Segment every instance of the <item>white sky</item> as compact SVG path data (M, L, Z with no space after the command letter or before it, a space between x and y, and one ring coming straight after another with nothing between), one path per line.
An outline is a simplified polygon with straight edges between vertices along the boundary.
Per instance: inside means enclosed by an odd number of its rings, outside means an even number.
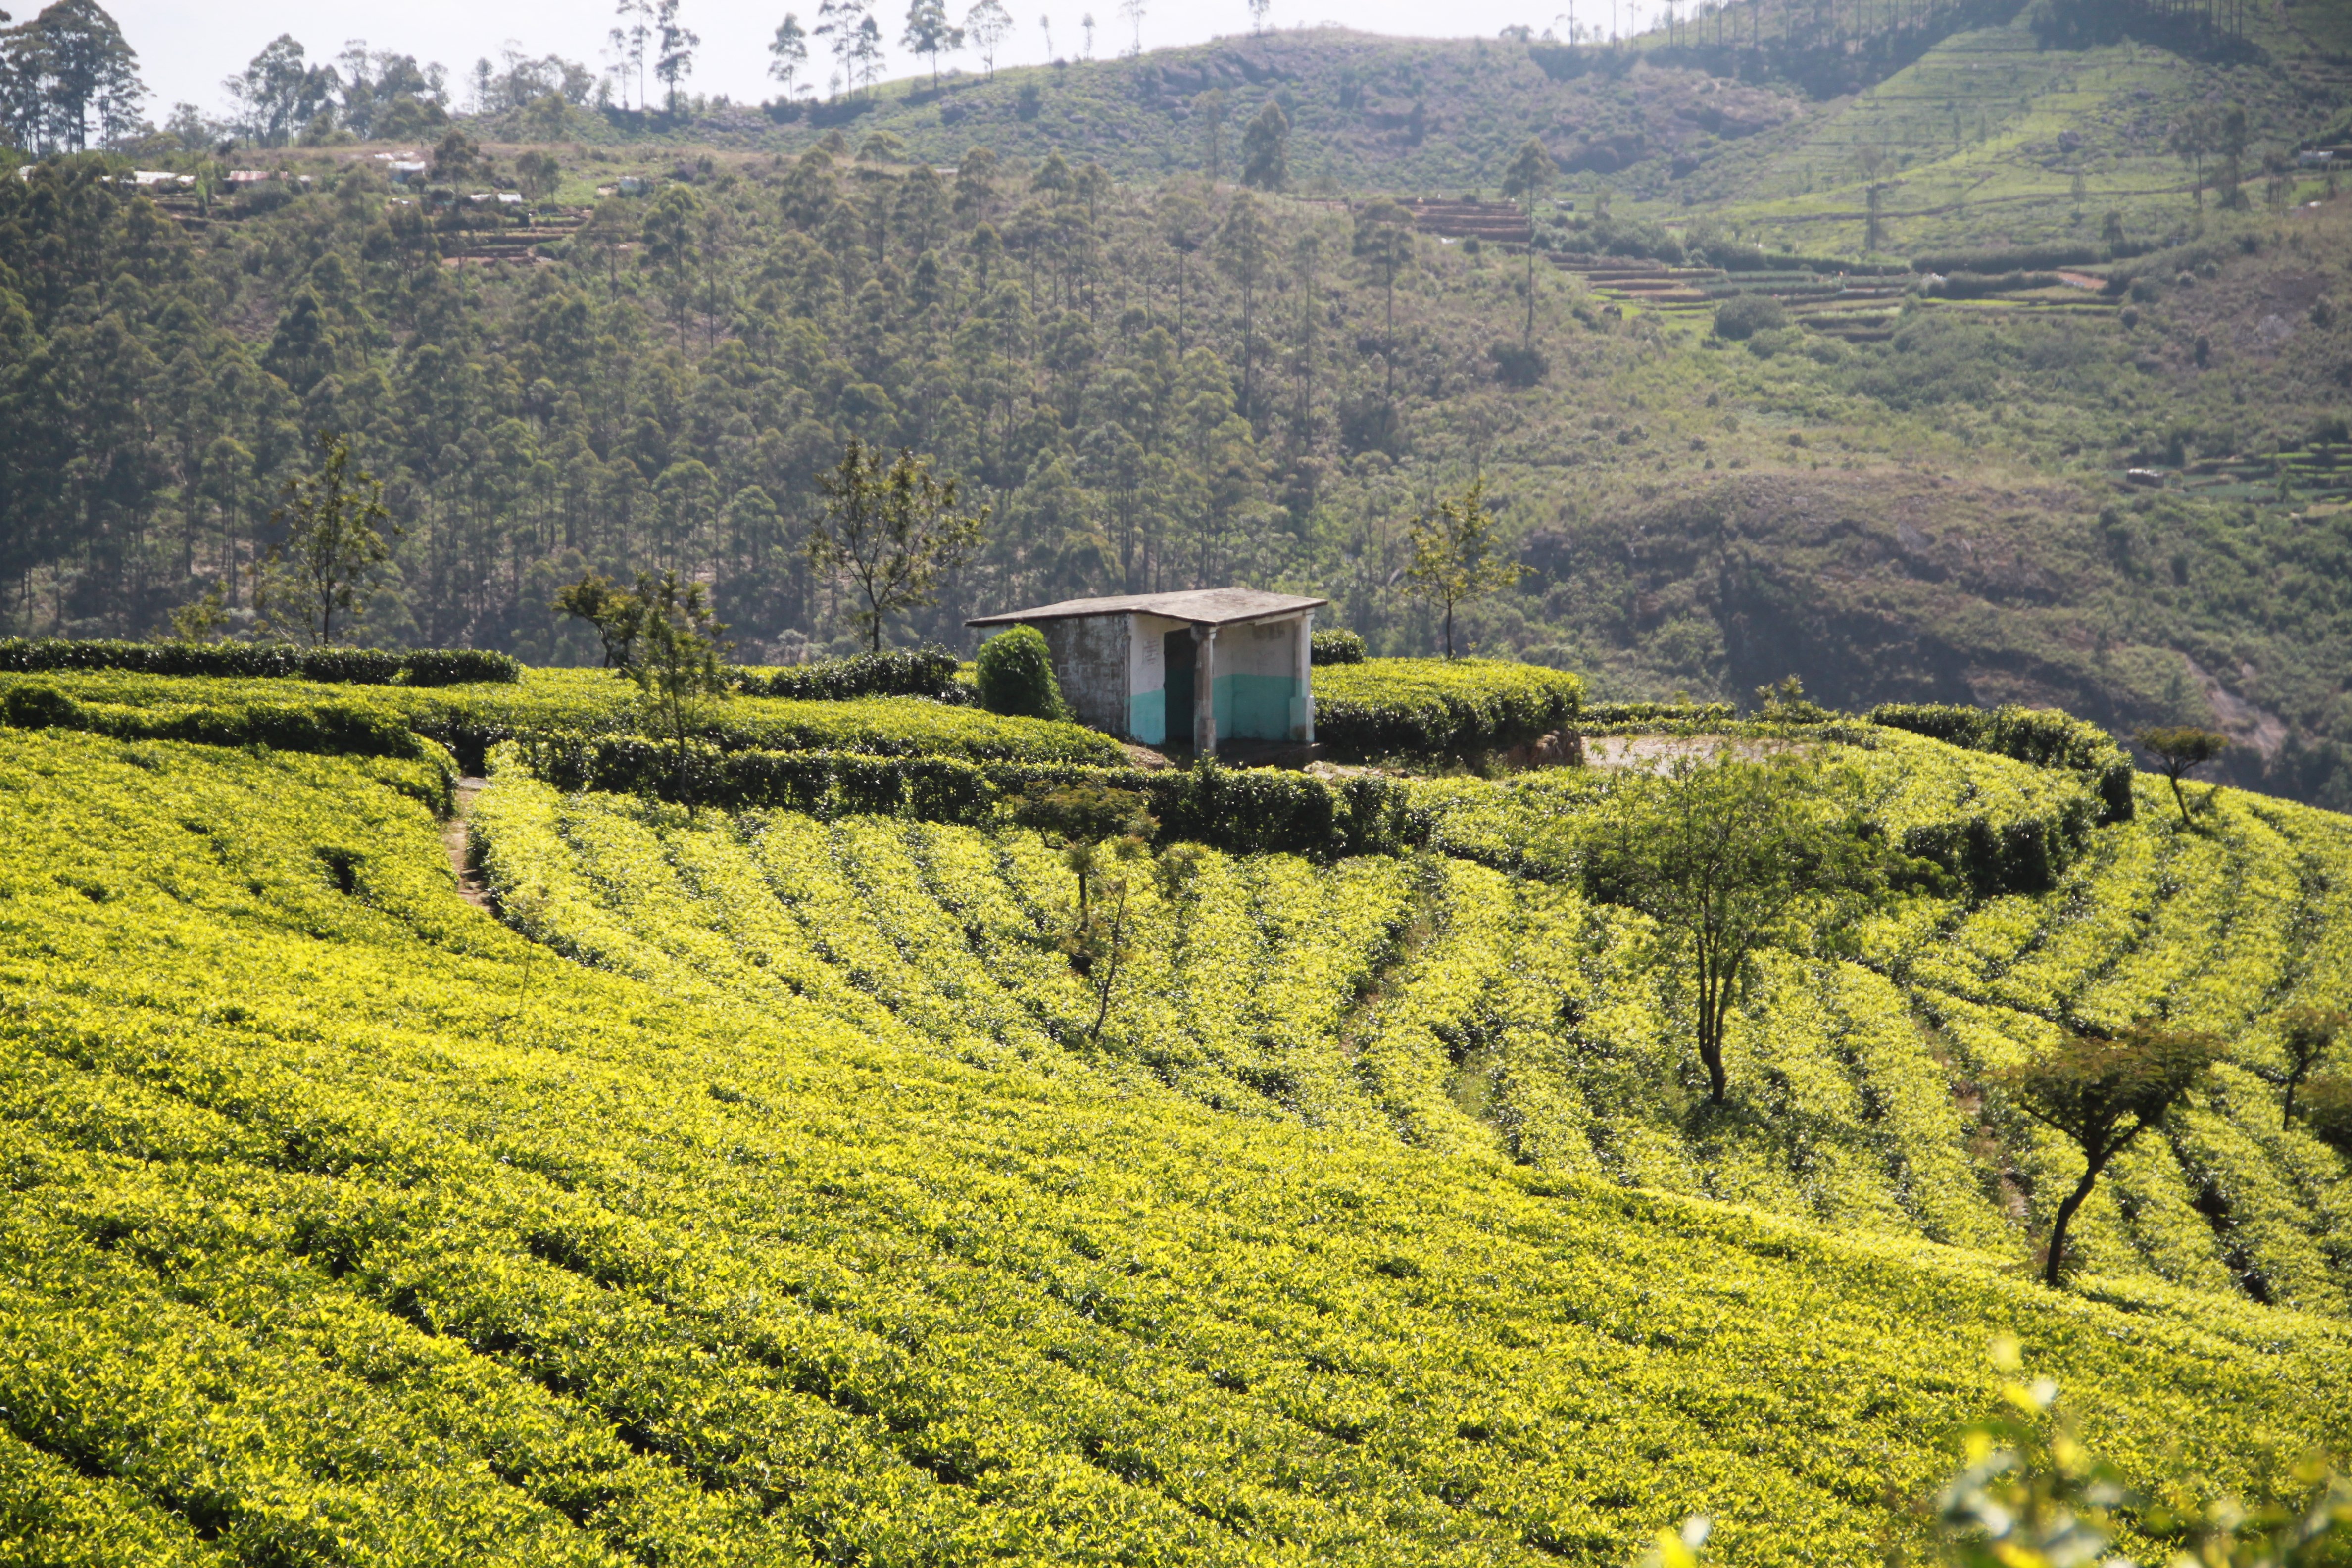
M602 70L610 0L560 5L553 0L405 0L389 6L341 0L115 0L110 8L138 56L157 123L183 100L215 114L229 107L221 83L280 33L292 33L314 61L333 58L352 38L447 66L456 90L478 58L497 58L509 39L528 56L555 53ZM1280 27L1330 20L1364 30L1408 36L1493 37L1505 26L1524 24L1542 32L1569 0L1274 0L1268 25ZM817 0L684 0L681 19L702 36L691 89L752 103L773 95L765 45L786 9L813 26ZM1095 56L1108 58L1133 37L1115 0L1003 0L1017 24L998 64L1036 63L1047 58L1038 16L1051 16L1053 53L1075 59L1082 48L1081 17L1090 10L1096 18ZM1193 43L1249 29L1245 0L1148 0L1141 33L1146 48ZM1611 0L1576 0L1579 28L1608 27ZM903 26L904 0L877 0L876 13L894 44ZM1658 0L1618 0L1620 26L1630 31L1635 4L1647 13ZM910 74L919 65L894 51L892 75ZM24 16L39 8L36 0L6 6ZM959 21L971 0L950 0L950 14Z

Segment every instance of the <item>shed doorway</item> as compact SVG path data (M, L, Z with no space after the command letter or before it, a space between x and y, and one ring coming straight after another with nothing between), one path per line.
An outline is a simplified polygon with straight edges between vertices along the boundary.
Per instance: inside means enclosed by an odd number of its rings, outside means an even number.
M1165 704L1164 745L1192 749L1197 740L1194 713L1197 643L1191 628L1180 628L1165 633L1162 639Z

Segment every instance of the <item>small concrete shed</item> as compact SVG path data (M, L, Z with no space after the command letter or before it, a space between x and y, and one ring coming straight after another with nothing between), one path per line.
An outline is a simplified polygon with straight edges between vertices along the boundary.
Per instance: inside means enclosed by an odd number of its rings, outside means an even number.
M1063 694L1080 721L1147 745L1188 744L1201 755L1214 754L1221 738L1313 743L1314 729L1310 651L1313 615L1327 601L1234 587L1075 600L971 619L967 625L985 628L1031 624L1045 637Z

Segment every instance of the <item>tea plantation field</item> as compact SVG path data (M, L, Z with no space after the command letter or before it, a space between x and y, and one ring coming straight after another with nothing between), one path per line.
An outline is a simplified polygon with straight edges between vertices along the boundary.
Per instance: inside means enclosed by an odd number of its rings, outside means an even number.
M2343 820L2232 794L2189 831L2149 792L2132 818L2085 827L2053 892L1915 900L1874 926L1853 958L1776 958L1731 1037L1737 1114L1694 1120L1670 1003L1636 962L1628 918L1462 847L1530 805L1510 784L1430 781L1432 850L1334 861L1205 853L1189 892L1137 892L1149 937L1097 1038L1079 982L1048 938L1072 879L1033 834L886 818L702 811L549 790L505 753L470 822L503 921L461 900L441 838L446 756L344 757L51 728L0 731L0 1560L68 1563L1628 1563L1657 1529L1705 1512L1723 1562L1790 1564L1867 1560L1923 1529L1915 1510L1998 1397L1985 1347L2008 1331L2086 1415L2088 1436L2139 1478L2196 1470L2253 1493L2311 1446L2352 1447L2342 1159L2279 1123L2263 1022L2280 1002L2339 987L2352 932ZM2059 996L2100 1017L2168 1006L2235 1035L2242 1061L2096 1200L2082 1288L2053 1294L2021 1268L2035 1210L2068 1160L1974 1089L1981 1069L2032 1047ZM2080 782L1943 747L1950 777L1883 760L1897 826L2064 806Z
M2352 1301L2352 1185L2340 1157L2280 1114L2279 1093L2254 1071L2281 1064L2268 1018L2293 1002L2343 996L2352 983L2352 822L2233 792L2186 829L2157 785L2130 821L2100 827L2053 891L1977 902L1918 898L1869 927L1858 959L1769 958L1730 1038L1738 1106L1704 1116L1685 1021L1641 950L1640 918L1454 855L1359 858L1320 868L1292 856L1210 857L1192 889L1170 899L1138 879L1139 954L1095 1037L1096 996L1056 947L1076 881L1036 836L863 816L828 823L785 812L698 817L609 795L565 796L507 769L474 820L492 878L526 930L572 955L682 994L768 1007L799 997L866 1032L885 1026L973 1063L1091 1064L1113 1083L1150 1078L1208 1106L1599 1177L1613 1183L1721 1198L1824 1223L2021 1255L2080 1168L2070 1144L1982 1097L1975 1080L2057 1037L2059 1014L2112 1026L2159 1014L2236 1040L2236 1055L2165 1138L2137 1144L2095 1197L2078 1233L2099 1270L2119 1279L2166 1280L2335 1313ZM2018 810L2047 771L1891 734L1871 762L1910 792L1888 805L1911 819L2011 794ZM1575 774L1507 790L1476 780L1430 787L1456 816L1511 824L1527 812L1478 798L1533 795L1557 813L1590 785Z

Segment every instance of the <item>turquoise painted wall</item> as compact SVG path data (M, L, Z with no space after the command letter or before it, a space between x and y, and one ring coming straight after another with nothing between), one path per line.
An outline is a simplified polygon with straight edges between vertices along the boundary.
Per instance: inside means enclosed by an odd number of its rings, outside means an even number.
M1291 731L1292 701L1303 695L1296 678L1237 674L1218 676L1213 682L1213 709L1219 738L1288 740Z
M1164 744L1167 739L1166 693L1163 689L1129 695L1128 732L1136 741L1143 744L1155 746Z

